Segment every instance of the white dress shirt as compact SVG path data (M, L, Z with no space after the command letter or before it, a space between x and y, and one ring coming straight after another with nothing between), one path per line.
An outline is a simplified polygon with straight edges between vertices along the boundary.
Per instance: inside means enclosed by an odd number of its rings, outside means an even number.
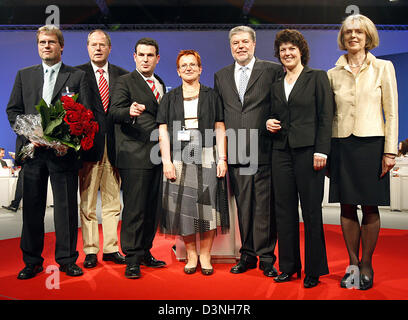
M234 76L235 82L237 90L239 90L239 84L241 71L240 68L244 66L242 66L236 62L235 61ZM247 67L246 73L248 77L249 80L254 66L255 61L255 57L254 56L251 60L245 67Z
M100 67L96 66L91 60L91 64L97 81L97 85L99 86L99 83L101 75L98 70L101 69L105 70L104 71L103 75L107 82L107 83L109 87L109 79L108 66L108 62L102 67Z

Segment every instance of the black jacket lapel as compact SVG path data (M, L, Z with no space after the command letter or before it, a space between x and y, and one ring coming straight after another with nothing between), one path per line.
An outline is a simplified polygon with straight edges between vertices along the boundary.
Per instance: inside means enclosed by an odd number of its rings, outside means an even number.
M54 88L52 97L51 101L54 101L55 97L61 92L64 86L64 85L70 76L70 73L65 71L65 66L62 62L62 64L58 73L58 74ZM70 90L70 88L67 89Z
M303 89L308 82L310 78L310 74L311 70L309 67L305 66L298 78L290 94L288 100L288 104L299 92L303 92Z
M258 59L256 59L254 64L252 72L247 85L246 92L247 92L256 81L259 77L262 74L263 70L258 62Z

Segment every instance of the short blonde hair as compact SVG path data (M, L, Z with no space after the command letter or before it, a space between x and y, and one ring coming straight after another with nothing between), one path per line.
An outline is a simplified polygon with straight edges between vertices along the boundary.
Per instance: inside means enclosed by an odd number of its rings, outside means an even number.
M354 14L356 15L351 15L346 18L343 22L339 32L337 40L338 46L340 50L347 50L344 43L344 33L347 25L352 22L359 21L361 29L365 32L366 36L366 41L365 48L367 51L371 50L375 48L379 45L379 37L377 29L372 21L368 17L358 14Z
M64 38L62 33L60 29L54 25L45 25L39 28L38 29L36 35L37 42L38 44L39 36L41 33L52 34L56 35L59 43L62 48L64 47Z

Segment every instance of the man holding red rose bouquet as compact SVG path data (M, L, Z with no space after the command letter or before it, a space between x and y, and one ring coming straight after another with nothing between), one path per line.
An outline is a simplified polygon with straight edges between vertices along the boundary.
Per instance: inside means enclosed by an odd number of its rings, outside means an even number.
M55 236L56 234L55 259L60 266L60 271L64 272L69 276L79 276L83 274L82 269L75 264L78 256L77 245L78 223L78 202L77 198L78 182L78 170L81 165L77 153L73 148L68 148L67 154L58 156L53 149L46 148L37 142L32 141L35 147L33 158L28 158L24 164L23 203L23 225L21 239L21 247L25 266L18 275L18 279L30 279L43 270L44 221L48 182L49 177L53 192ZM43 26L37 30L37 41L39 57L43 60L41 64L22 69L18 71L6 111L12 128L18 115L37 114L36 105L43 98L48 105L55 104L61 97L63 92L67 91L78 94L78 102L88 106L88 91L85 73L62 63L61 56L64 46L64 39L61 31L56 26ZM71 123L71 132L79 134L79 125L75 124L76 115L67 110L66 120ZM20 153L21 148L31 141L19 134L16 143L16 154ZM78 108L74 101L63 98L64 107ZM91 135L81 141L83 147L87 148L91 143ZM82 123L83 131L92 130ZM16 163L21 165L21 159L16 158ZM89 115L86 110L82 115Z

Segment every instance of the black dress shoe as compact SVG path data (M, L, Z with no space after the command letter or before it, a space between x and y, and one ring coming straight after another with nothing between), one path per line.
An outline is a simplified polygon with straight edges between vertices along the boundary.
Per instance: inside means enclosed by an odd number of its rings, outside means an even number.
M278 273L276 269L273 265L272 263L265 262L261 261L259 265L260 270L262 270L264 275L270 277L274 277L278 276Z
M310 276L306 275L304 281L304 287L307 288L311 288L317 286L319 282L319 277Z
M83 271L82 270L79 266L74 263L68 263L70 264L61 265L59 269L60 271L64 272L69 276L70 276L74 277L83 275Z
M236 265L231 268L230 272L235 274L239 274L245 272L250 269L253 269L257 267L257 263L256 262L250 263L240 260Z
M147 256L145 256L142 260L140 264L149 267L156 268L160 268L166 266L166 262L159 260L156 259L151 255Z
M87 268L92 268L96 267L98 261L97 260L97 255L95 254L87 254L84 261L84 267Z
M292 276L293 276L296 272L298 280L301 276L301 270L297 270L299 271L296 271L288 273L283 272L276 277L275 276L274 281L278 282L279 283L286 282L290 281Z
M7 206L3 206L1 207L7 210L14 211L12 212L17 212L18 208L16 207L14 207L11 205Z
M32 278L36 276L36 274L43 271L43 269L42 265L27 264L19 273L17 277L19 279L23 280Z
M140 268L140 266L136 264L128 264L125 271L125 277L131 279L136 279L141 277Z
M103 261L111 261L117 264L126 264L125 259L124 255L123 257L119 252L115 252L113 253L105 254L104 252L103 257Z

